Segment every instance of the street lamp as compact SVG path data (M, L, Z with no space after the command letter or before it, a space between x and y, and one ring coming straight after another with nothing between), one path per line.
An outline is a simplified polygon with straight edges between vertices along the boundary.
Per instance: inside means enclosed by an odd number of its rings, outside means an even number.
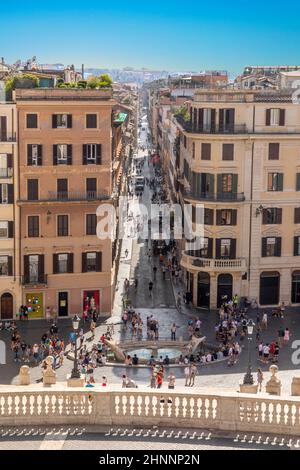
M74 365L71 374L71 378L76 378L74 379L80 378L82 377L78 368L77 349L78 329L79 331L80 317L77 315L75 315L72 320L72 324L75 336L75 342L74 361Z
M252 341L252 337L254 329L255 324L251 318L247 323L248 343L248 366L247 371L244 377L244 382L243 380L244 385L253 385L254 381L253 378L251 366L251 349L250 345Z

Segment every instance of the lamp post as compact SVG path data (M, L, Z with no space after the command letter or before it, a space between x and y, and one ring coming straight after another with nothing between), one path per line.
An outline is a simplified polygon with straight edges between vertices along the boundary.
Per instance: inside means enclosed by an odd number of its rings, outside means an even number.
M77 315L75 315L72 320L72 324L75 335L75 342L74 361L74 365L71 374L71 378L74 379L81 378L81 376L80 372L78 368L77 349L78 329L79 331L80 317Z
M254 382L252 373L251 364L251 348L250 346L252 342L252 336L254 329L255 323L254 323L251 318L247 323L248 343L248 366L246 374L245 373L243 384L246 385L253 385Z

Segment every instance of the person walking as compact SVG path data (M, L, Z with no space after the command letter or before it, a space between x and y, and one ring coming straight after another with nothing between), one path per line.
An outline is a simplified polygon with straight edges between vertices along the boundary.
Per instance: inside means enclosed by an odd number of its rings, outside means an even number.
M170 373L167 379L168 381L168 389L174 389L175 387L175 382L176 378L173 372L174 371L170 371Z
M138 281L137 277L134 281L135 291L136 293L138 286Z
M262 390L262 384L264 379L262 370L260 369L262 368L258 368L257 373L257 377L258 389L260 393Z
M162 270L163 280L167 279L166 278L166 268L164 264L163 263Z
M148 285L149 291L149 295L151 298L152 294L153 287L153 283L151 280Z
M126 247L124 254L125 252L125 258L127 258L129 253L127 248Z
M173 323L171 327L171 340L174 341L176 340L176 335L177 327L175 323Z
M197 368L195 364L196 363L192 363L191 367L190 368L189 382L188 386L194 386L196 373L197 373Z
M155 266L153 266L153 277L154 281L156 281L157 267Z
M93 340L95 336L95 332L96 324L92 319L90 326L91 336L91 340Z
M286 344L289 342L290 338L290 333L289 328L286 328L284 332L284 334L283 343Z
M266 330L267 329L267 325L268 321L267 313L263 313L262 320L262 325L261 325L263 330Z

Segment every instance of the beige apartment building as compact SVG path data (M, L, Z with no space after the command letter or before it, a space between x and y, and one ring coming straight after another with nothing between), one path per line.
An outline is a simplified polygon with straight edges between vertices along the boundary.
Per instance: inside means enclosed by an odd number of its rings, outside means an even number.
M193 204L193 220L196 220L196 204L204 205L204 237L202 247L196 251L182 251L181 264L184 269L187 290L192 292L194 306L214 308L220 305L225 295L230 297L235 294L257 300L260 306L273 306L282 301L289 305L300 305L300 106L292 103L291 93L282 91L258 92L210 91L200 90L195 93L194 100L189 102L190 120L186 121L183 117L173 117L173 123L177 125L178 132L170 159L175 166L173 187L177 189L176 196L182 203Z
M90 309L96 309L99 314L110 314L112 303L112 240L99 240L96 234L97 220L96 209L102 202L110 203L112 188L111 166L112 158L112 108L115 103L112 97L112 91L108 89L98 90L53 88L43 89L19 89L15 91L19 140L19 191L18 206L20 210L20 269L22 276L22 303L28 307L30 319L44 317L47 306L55 310L60 318Z

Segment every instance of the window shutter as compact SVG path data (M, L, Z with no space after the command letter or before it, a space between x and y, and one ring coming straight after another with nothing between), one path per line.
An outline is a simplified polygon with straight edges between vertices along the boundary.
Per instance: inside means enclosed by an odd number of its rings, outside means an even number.
M82 150L83 152L83 165L87 165L87 144L83 144Z
M52 116L52 128L57 128L57 117L54 113Z
M297 173L296 176L296 191L300 191L300 173Z
M279 158L279 154L280 144L278 143L269 143L269 154L268 159L271 160L278 160Z
M275 254L275 256L280 257L281 255L281 237L276 237Z
M97 272L101 272L102 270L102 252L97 252L96 255L96 270Z
M282 208L276 208L276 223L278 224L282 224Z
M300 223L300 207L296 207L294 211L294 223L297 224L295 223Z
M5 141L6 141L7 137L7 120L6 116L1 116L0 119L0 140Z
M211 132L214 133L216 129L216 111L215 109L211 109Z
M232 177L232 193L237 194L238 186L238 176L237 174L233 174Z
M12 167L13 169L13 161L12 154L7 154L7 168L11 169Z
M266 112L266 126L270 126L271 120L271 109L267 109Z
M236 239L231 239L230 246L230 259L236 259Z
M216 213L216 225L221 225L221 215L222 211L221 210L217 210Z
M267 224L268 220L268 209L263 209L262 216L262 224Z
M222 160L227 161L232 161L234 158L234 144L223 144L223 151Z
M277 190L279 191L283 191L283 173L279 173L278 176L278 188Z
M212 238L208 238L208 258L212 258L213 256L213 240Z
M82 273L88 272L87 271L87 257L86 253L82 253Z
M211 144L206 143L202 143L201 148L201 159L204 160L210 160L211 158Z
M294 238L294 256L299 256L298 248L299 242L299 238L300 237L296 236Z
M230 130L234 130L235 120L235 110L234 108L230 108L228 111L229 123Z
M67 165L72 165L72 146L73 145L69 144L67 146Z
M68 128L72 128L72 115L68 114L67 117L67 126Z
M57 274L58 272L58 255L54 253L53 256L53 274Z
M223 130L224 126L224 109L219 109L219 130Z
M31 144L27 144L27 165L30 166L32 165L32 146Z
M237 225L237 211L236 209L232 209L231 212L231 225Z
M218 174L217 177L217 192L218 194L222 193L222 174Z
M14 223L13 221L9 221L8 224L8 238L13 238L14 236Z
M13 276L13 258L12 256L8 256L8 276Z
M0 203L2 203L2 184L0 184Z
M216 239L216 259L220 259L221 257L221 239Z
M38 145L38 166L42 166L42 145Z
M14 185L12 184L8 184L8 202L9 204L13 204L14 202Z
M29 257L28 255L24 255L24 275L25 279L28 279L29 275Z
M97 144L96 149L96 161L97 165L100 165L101 163L101 151L102 149L101 144Z
M266 257L267 255L267 239L268 238L264 237L262 239L262 257Z
M74 264L73 260L74 262L74 257L73 253L69 253L68 256L68 273L73 273L74 269Z
M279 124L279 126L285 126L285 109L280 109Z
M203 130L204 113L203 108L202 109L201 107L198 111L198 129L201 133Z
M44 255L39 255L38 268L38 274L40 282L44 282Z
M208 225L213 225L214 221L213 222L214 214L214 210L212 209L207 209L208 211Z
M53 145L53 165L57 165L57 151L58 147L55 143L55 145Z

